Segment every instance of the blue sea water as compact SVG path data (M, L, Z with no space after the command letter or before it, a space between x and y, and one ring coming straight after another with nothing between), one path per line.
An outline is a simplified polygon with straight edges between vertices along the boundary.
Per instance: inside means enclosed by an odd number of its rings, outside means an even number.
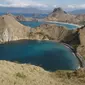
M21 21L20 23L26 26L29 26L33 28L40 26L42 24L47 24L45 23L50 24L56 24L58 26L63 26L69 29L75 29L79 27L74 25L68 24L59 23L55 23L49 22L50 23L46 22L42 22L30 21Z
M29 40L30 41L26 40L21 40L23 41L18 41L6 43L4 44L0 44L0 60L19 61L17 62L24 63L31 63L31 64L40 66L47 70L51 71L62 70L74 70L78 68L79 66L79 62L76 56L74 56L70 50L70 49L67 48L63 45L59 43L51 41L45 41Z

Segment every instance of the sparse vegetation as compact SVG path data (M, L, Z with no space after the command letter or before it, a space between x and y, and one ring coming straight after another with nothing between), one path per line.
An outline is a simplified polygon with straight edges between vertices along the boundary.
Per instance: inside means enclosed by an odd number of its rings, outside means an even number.
M72 45L73 48L76 49L79 45L80 44L76 44Z
M78 70L73 72L74 71L69 71L67 70L68 71L64 71L62 70L63 71L50 72L46 71L42 68L41 67L28 64L19 64L6 61L0 61L0 85L85 85L85 70L83 69Z
M16 77L23 78L23 79L27 77L26 76L24 73L17 72L19 73L16 73Z

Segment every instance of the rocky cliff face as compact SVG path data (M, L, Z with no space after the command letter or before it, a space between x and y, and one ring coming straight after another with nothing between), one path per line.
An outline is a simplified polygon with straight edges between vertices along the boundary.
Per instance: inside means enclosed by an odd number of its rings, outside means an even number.
M80 69L76 71L72 72L73 71L63 71L49 72L44 70L43 68L36 66L28 64L21 64L5 61L0 61L0 84L3 85L23 85L21 84L26 85L85 85L85 69Z
M19 21L26 21L26 18L22 15L18 15L20 16L15 16L15 19Z
M79 29L79 33L80 45L77 49L78 52L84 57L85 57L85 27Z

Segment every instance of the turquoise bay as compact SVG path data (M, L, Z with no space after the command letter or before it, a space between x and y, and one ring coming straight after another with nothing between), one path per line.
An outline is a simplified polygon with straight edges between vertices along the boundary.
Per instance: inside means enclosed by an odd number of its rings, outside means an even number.
M69 29L73 29L78 28L78 26L70 24L66 23L68 24L60 23L54 22L56 23L52 22L50 22L38 21L40 22L36 21L21 21L20 23L26 26L29 26L33 28L40 26L42 24L56 24L58 26L64 26L68 28Z
M30 63L34 65L37 65L42 67L46 70L52 71L61 70L73 70L78 69L78 68L80 65L79 61L76 56L72 53L70 49L66 48L64 45L56 42L50 41L45 41L29 40L19 40L21 41L16 41L3 44L0 44L0 52L1 52L0 56L0 60L19 61L17 62L24 63Z

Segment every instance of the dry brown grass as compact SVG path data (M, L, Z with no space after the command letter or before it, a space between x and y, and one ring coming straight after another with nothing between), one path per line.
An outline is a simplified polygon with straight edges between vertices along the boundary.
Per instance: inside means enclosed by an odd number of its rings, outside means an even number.
M74 72L70 71L63 71L49 72L44 70L43 68L36 66L28 64L21 64L5 61L0 61L0 85L85 85L85 71L84 69L78 70Z

